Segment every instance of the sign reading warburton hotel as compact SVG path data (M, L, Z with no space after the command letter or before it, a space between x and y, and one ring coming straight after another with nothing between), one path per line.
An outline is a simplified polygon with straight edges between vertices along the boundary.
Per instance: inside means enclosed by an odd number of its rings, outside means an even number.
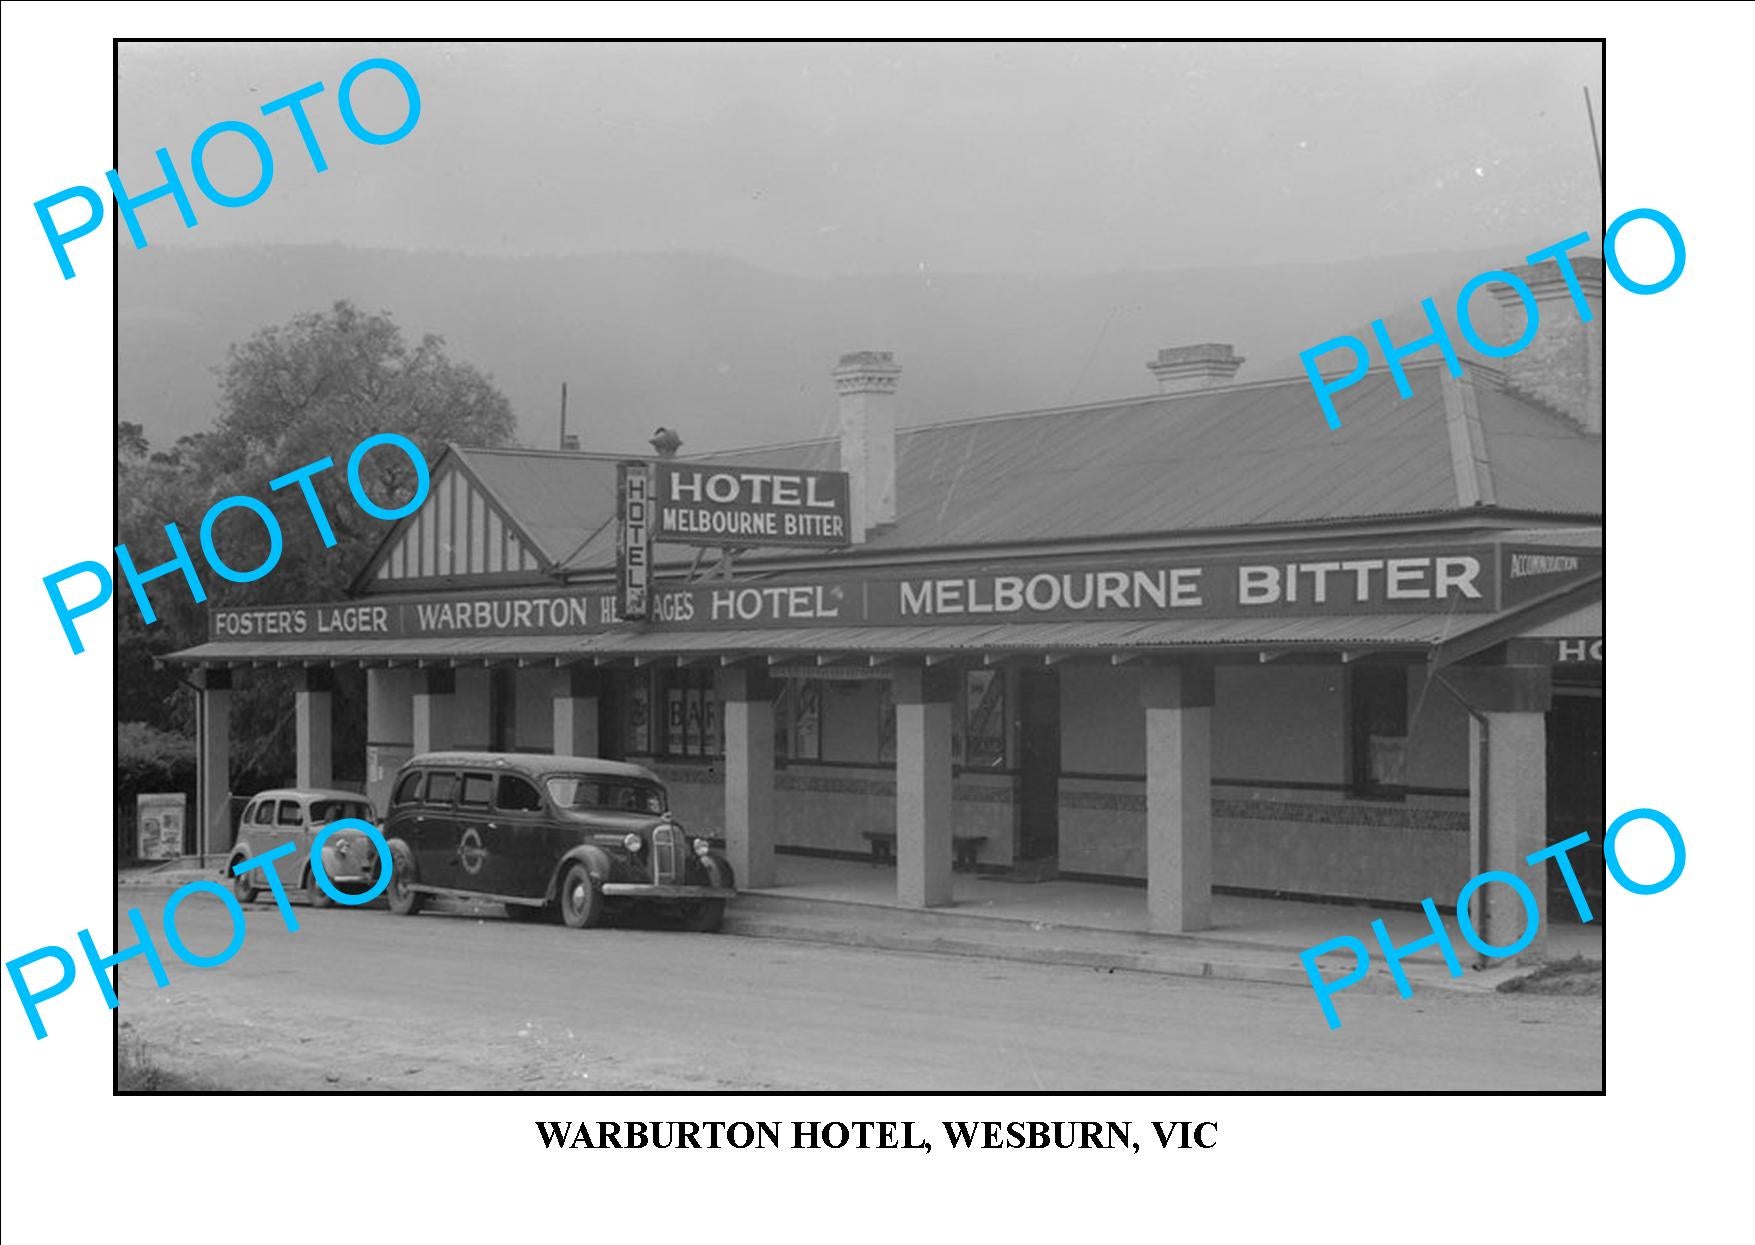
M1602 572L1601 549L1527 550L1509 546L1300 552L1294 561L1228 556L1168 562L1152 559L1078 566L978 568L935 575L845 577L788 582L667 584L653 581L648 619L640 625L622 619L614 592L606 588L536 588L504 593L472 593L449 600L380 598L343 604L215 609L210 616L213 639L582 634L643 626L654 629L783 627L796 624L865 626L1013 622L1110 621L1279 615L1487 613L1514 606Z

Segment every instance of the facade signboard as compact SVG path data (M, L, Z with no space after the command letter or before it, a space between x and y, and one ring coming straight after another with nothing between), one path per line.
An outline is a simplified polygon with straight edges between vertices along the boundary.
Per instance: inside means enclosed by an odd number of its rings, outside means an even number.
M626 620L644 620L650 607L652 525L651 470L649 464L638 460L618 463L617 517L618 523L617 561L617 613Z
M644 590L642 623L650 630L746 629L795 626L994 625L999 623L1145 621L1179 618L1316 617L1342 615L1488 614L1534 600L1602 573L1601 549L1543 550L1540 574L1511 575L1522 550L1486 545L1258 554L1103 562L1078 566L1005 564L921 573L744 582L630 582L617 591L579 587L426 595L416 599L369 598L349 603L214 609L209 617L212 640L384 639L443 636L579 635L627 629L636 621L624 605L630 586ZM650 571L650 562L630 563L618 572Z
M652 464L654 513L653 538L660 541L718 547L791 546L837 548L850 544L849 475L843 472L718 465L667 460Z

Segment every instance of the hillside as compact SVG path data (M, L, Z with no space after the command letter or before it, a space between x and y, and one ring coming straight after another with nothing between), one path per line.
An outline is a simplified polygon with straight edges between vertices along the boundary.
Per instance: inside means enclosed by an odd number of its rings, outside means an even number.
M1145 361L1161 346L1212 340L1232 342L1248 360L1239 380L1298 373L1297 351L1385 315L1410 338L1422 332L1416 300L1430 294L1443 308L1474 272L1511 263L1538 243L1501 252L1437 253L1348 262L1064 276L938 274L810 279L776 274L712 255L656 254L511 258L335 247L159 248L123 253L119 319L121 418L140 422L156 445L208 426L216 411L215 369L229 344L264 326L345 298L392 315L411 334L439 332L457 356L492 374L511 401L527 445L555 445L560 384L569 383L569 422L588 448L639 452L658 423L679 428L692 451L814 436L832 427L835 405L828 373L839 353L857 349L893 350L903 365L904 422L915 423L1151 392Z

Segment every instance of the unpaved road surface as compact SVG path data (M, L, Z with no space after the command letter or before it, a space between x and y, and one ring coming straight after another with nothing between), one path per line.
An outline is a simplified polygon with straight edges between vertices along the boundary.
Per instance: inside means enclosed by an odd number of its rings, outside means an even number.
M220 1090L777 1090L1600 1089L1603 1082L1601 999L1442 994L1339 996L1342 1030L1330 1032L1310 990L642 929L571 930L509 923L497 910L400 918L381 910L296 910L301 930L289 933L270 902L248 908L245 945L227 965L202 971L164 954L171 984L159 990L138 957L121 967L123 1039L161 1069ZM196 953L214 954L229 938L225 909L199 896L178 911L179 932ZM158 939L164 892L129 886L119 907L138 906Z

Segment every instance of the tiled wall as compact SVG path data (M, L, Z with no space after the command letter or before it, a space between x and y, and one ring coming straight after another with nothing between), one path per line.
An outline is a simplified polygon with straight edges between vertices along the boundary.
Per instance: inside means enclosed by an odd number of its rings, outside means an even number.
M776 776L775 798L778 845L857 853L869 853L870 845L863 832L895 833L895 782L890 770L873 767L792 764L781 769ZM958 776L953 787L955 834L986 837L976 857L983 864L1007 866L1011 859L1015 780L1011 776L973 773ZM649 762L670 788L672 808L684 824L716 836L723 835L723 776L717 767Z
M1360 801L1332 792L1250 788L1225 785L1214 788L1214 881L1215 885L1316 895L1415 902L1429 896L1446 903L1470 875L1467 797L1411 797L1405 802ZM1062 780L1059 863L1062 871L1142 879L1145 875L1145 784L1131 780Z

